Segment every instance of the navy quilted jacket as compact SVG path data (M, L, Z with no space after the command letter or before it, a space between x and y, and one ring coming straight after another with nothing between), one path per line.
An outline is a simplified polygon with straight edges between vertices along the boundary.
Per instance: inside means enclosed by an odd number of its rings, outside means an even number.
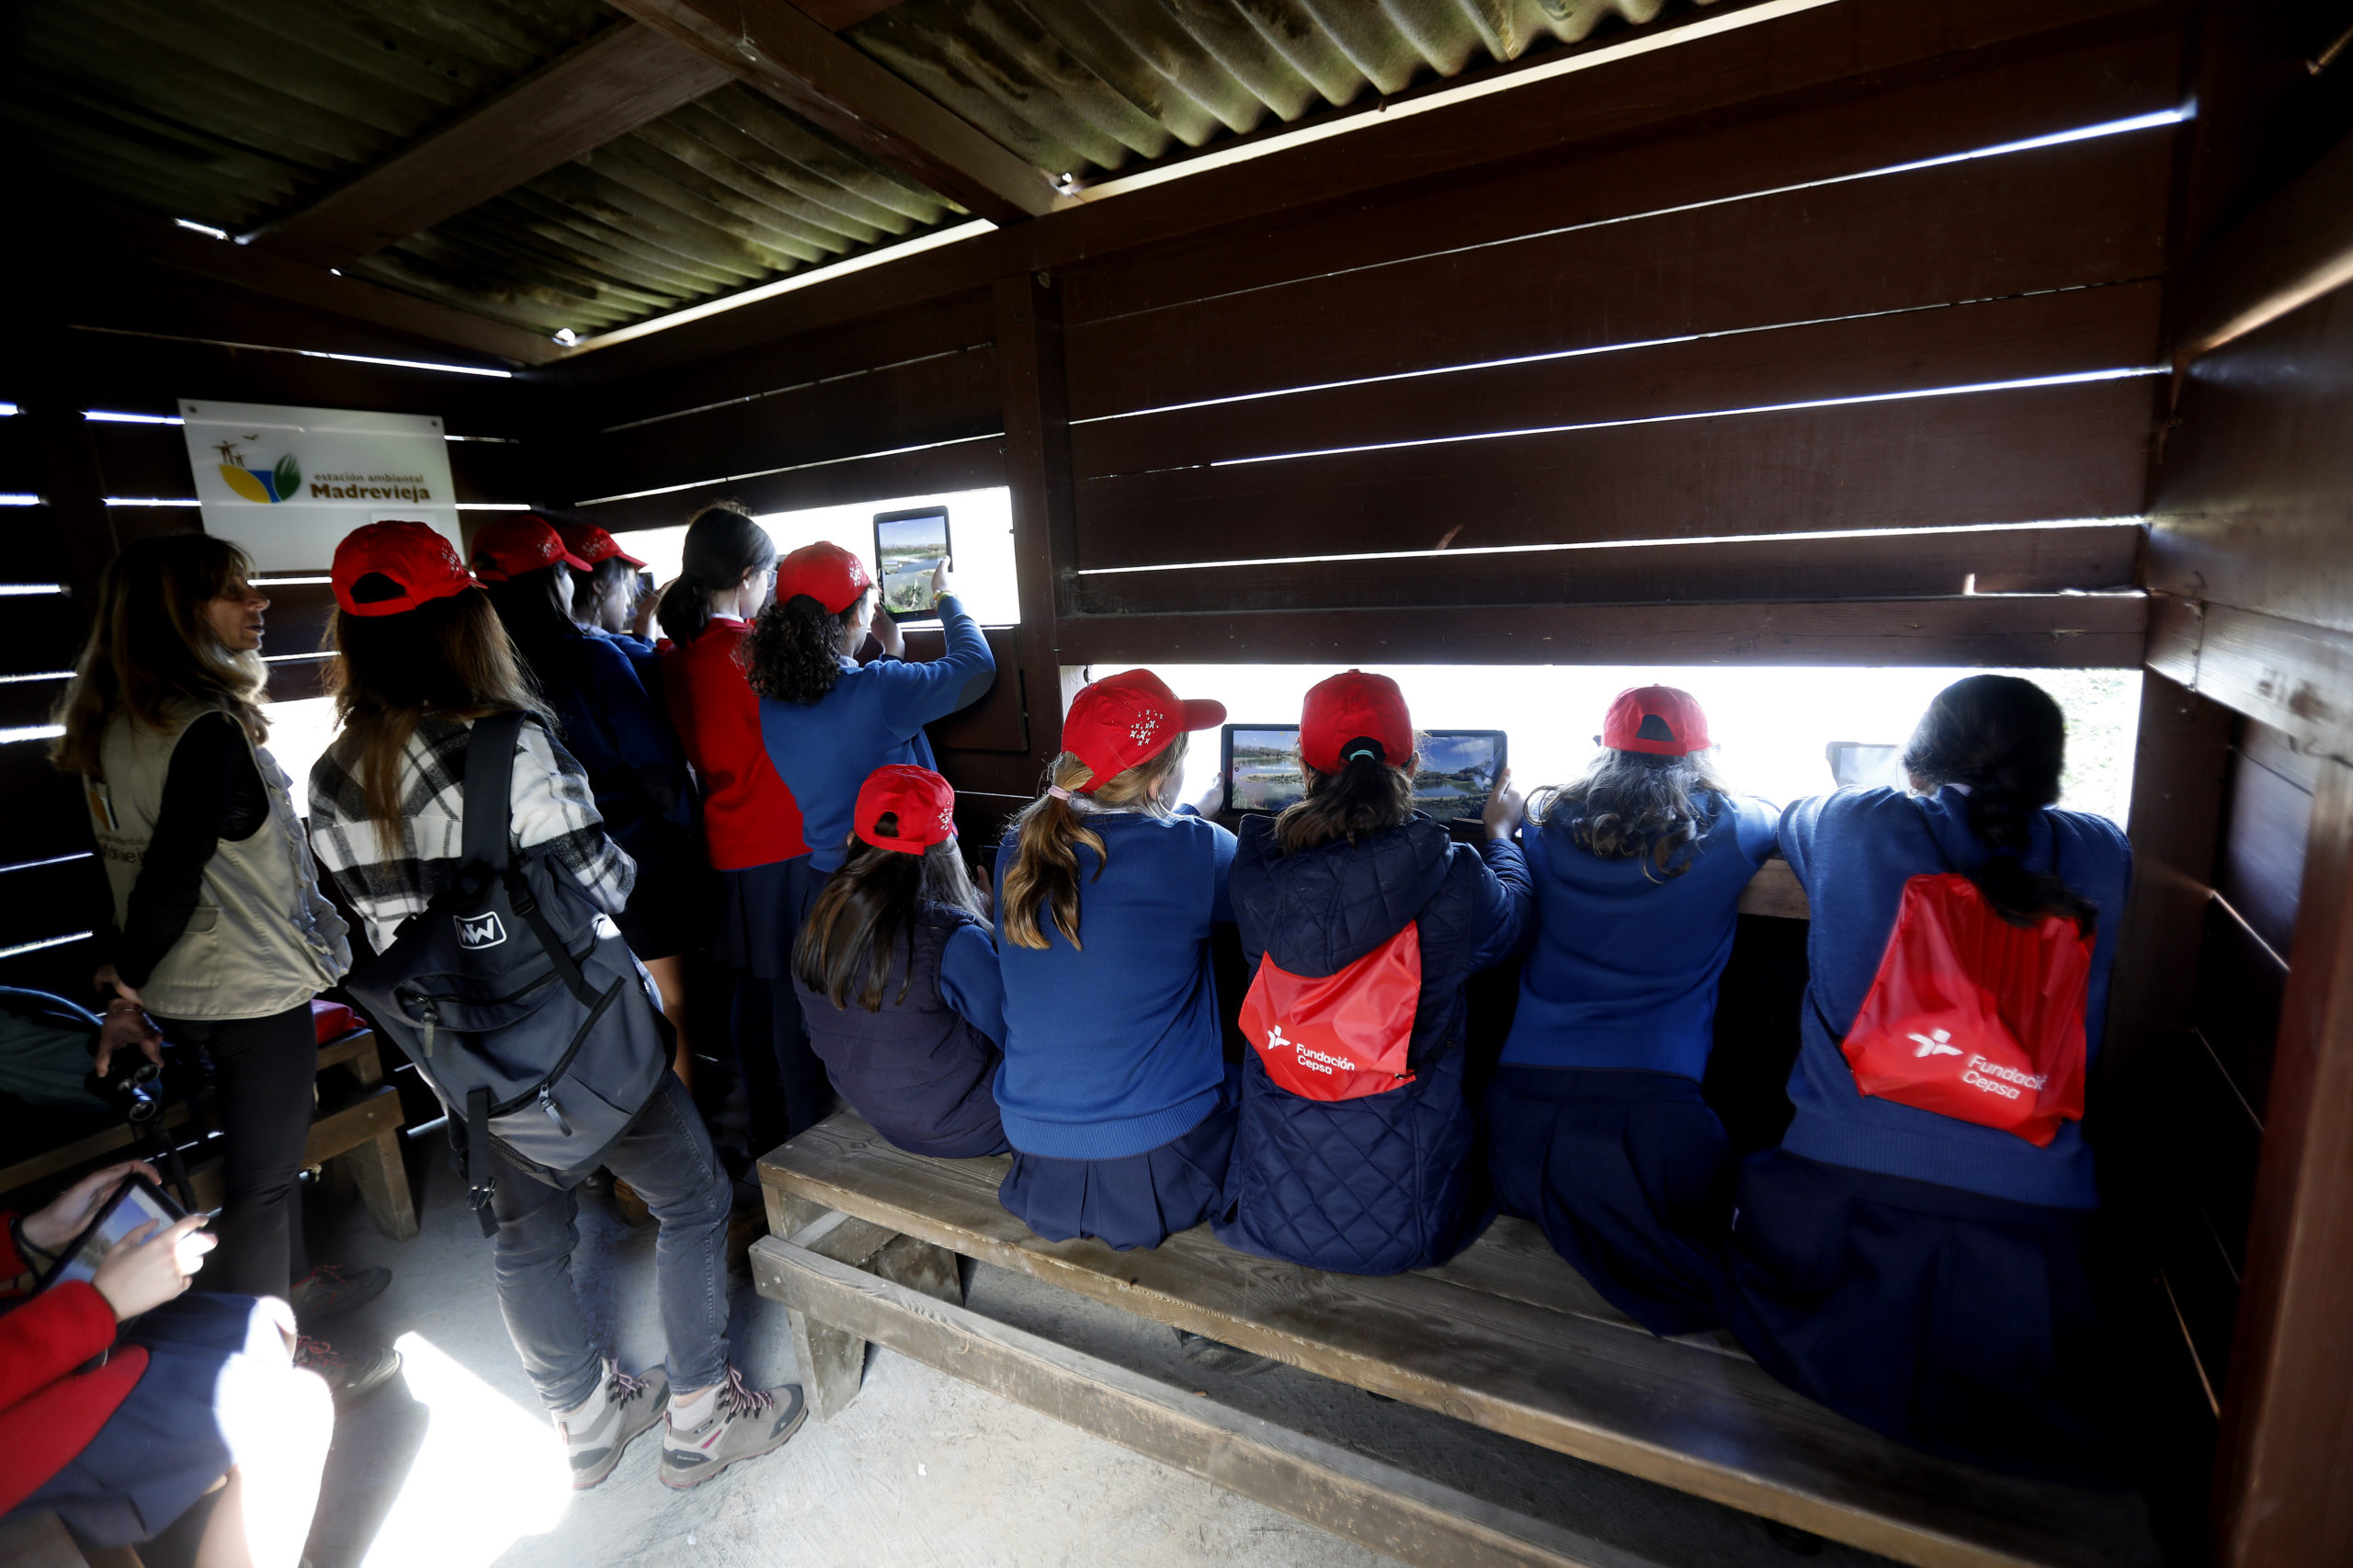
M1234 1208L1218 1233L1233 1245L1309 1266L1352 1273L1388 1274L1440 1263L1464 1242L1475 1126L1463 1089L1465 984L1472 974L1511 955L1530 918L1533 893L1518 845L1489 841L1478 850L1451 843L1444 826L1420 813L1404 825L1351 845L1345 840L1286 857L1276 849L1271 817L1244 819L1230 888L1245 953L1305 977L1325 977L1360 959L1418 918L1423 975L1411 1047L1415 1081L1382 1094L1336 1103L1307 1100L1272 1084L1254 1051L1245 1060L1244 1096L1229 1187Z

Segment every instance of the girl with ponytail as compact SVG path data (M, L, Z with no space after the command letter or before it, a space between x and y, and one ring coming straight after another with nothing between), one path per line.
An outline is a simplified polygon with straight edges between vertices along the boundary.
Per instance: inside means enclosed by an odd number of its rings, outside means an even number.
M1453 843L1446 825L1413 809L1415 733L1397 683L1353 670L1322 682L1307 693L1300 733L1306 796L1277 817L1245 817L1232 870L1232 897L1244 950L1269 983L1277 971L1313 982L1348 973L1343 987L1358 1008L1370 1008L1382 959L1411 928L1412 962L1387 982L1396 1000L1412 1000L1404 1063L1411 1079L1349 1098L1323 1098L1327 1074L1294 1091L1273 1074L1289 1066L1279 1008L1262 1031L1245 1002L1247 1051L1229 1190L1233 1209L1217 1232L1230 1245L1314 1267L1381 1275L1441 1264L1472 1237L1487 1214L1473 1172L1474 1120L1464 1091L1466 988L1470 976L1506 959L1518 947L1531 900L1516 830L1522 804L1505 770L1483 812L1479 846Z
M1539 1222L1554 1247L1610 1302L1659 1335L1684 1334L1715 1325L1715 1258L1728 1220L1735 1162L1722 1125L1699 1091L1711 1051L1719 982L1732 952L1741 892L1773 852L1778 812L1762 801L1734 797L1714 772L1706 714L1689 692L1657 685L1620 693L1603 718L1600 755L1582 780L1537 793L1526 846L1536 898L1535 936L1500 1064L1487 1092L1489 1165L1500 1208Z
M688 527L679 574L661 598L661 690L675 729L702 788L704 844L720 883L712 955L734 974L731 1032L748 1104L753 1154L762 1153L815 1121L827 1108L823 1070L809 1048L789 965L802 893L795 869L806 866L801 812L760 744L757 701L741 661L752 621L768 599L778 554L767 530L739 506L723 501L702 508Z
M1233 919L1226 888L1235 839L1191 806L1176 806L1187 733L1223 722L1222 704L1177 699L1159 678L1141 669L1092 683L1072 703L1048 790L1024 811L996 853L997 947L1005 993L1005 1057L994 1090L1014 1161L999 1190L1005 1207L1050 1241L1093 1235L1116 1248L1149 1247L1221 1210L1233 1136L1236 1086L1222 1060L1222 1032L1209 949L1211 926Z
M1933 1452L2016 1472L2094 1480L2113 1471L2113 1432L2089 1263L2098 1197L2091 1150L2073 1119L2041 1145L2003 1129L1861 1092L1840 1045L1872 989L1912 879L1956 871L1971 879L1995 915L2020 926L2055 915L2095 935L2083 1025L2086 1058L2097 1060L2118 925L2130 881L2130 849L2120 828L2099 816L2058 809L2065 727L2057 704L2031 681L1984 674L1950 685L1934 699L1904 753L1913 790L1851 790L1792 804L1780 821L1778 842L1811 900L1810 980L1801 1016L1801 1053L1788 1087L1796 1113L1779 1148L1751 1158L1741 1174L1721 1297L1726 1324L1764 1367L1801 1392L1879 1431ZM1939 1044L1920 1035L1924 1058Z

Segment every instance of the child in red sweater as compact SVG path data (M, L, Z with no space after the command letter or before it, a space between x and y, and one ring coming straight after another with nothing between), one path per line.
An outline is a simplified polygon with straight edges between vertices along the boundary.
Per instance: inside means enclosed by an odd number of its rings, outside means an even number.
M308 1533L333 1424L333 1403L322 1380L290 1365L295 1329L290 1307L278 1299L186 1292L214 1241L194 1215L158 1231L151 1221L113 1246L90 1279L63 1282L0 1315L0 1515L53 1510L85 1553L149 1540L219 1486L197 1553L200 1562L295 1568ZM38 1213L7 1216L0 1244L0 1278L17 1279L45 1267L72 1243L131 1171L156 1180L153 1167L129 1162L90 1175Z

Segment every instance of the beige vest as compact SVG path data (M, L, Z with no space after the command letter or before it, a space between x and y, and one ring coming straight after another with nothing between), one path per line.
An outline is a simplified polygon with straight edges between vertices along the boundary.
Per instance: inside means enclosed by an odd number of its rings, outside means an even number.
M304 826L293 808L290 780L267 750L251 744L249 747L269 799L268 819L242 842L222 841L203 871L199 901L187 927L140 991L153 1014L185 1020L264 1017L306 1002L342 977L350 962L347 926L318 889ZM131 892L154 830L173 748L188 723L200 714L191 708L159 733L118 714L99 748L104 778L84 780L98 848L110 884L118 928L127 921Z

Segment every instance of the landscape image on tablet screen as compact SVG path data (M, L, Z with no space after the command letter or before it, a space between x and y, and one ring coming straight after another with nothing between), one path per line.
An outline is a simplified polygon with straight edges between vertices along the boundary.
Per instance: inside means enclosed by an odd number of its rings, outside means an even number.
M894 616L928 614L936 606L931 588L932 575L948 551L948 527L946 512L938 511L910 517L878 519L876 527L882 608Z
M1236 727L1232 735L1233 771L1230 785L1231 809L1237 812L1277 812L1302 797L1303 784L1298 750L1298 732L1292 728L1253 730Z
M1422 737L1414 786L1416 807L1440 821L1475 814L1483 809L1493 787L1497 767L1495 738L1487 734L1432 734Z

